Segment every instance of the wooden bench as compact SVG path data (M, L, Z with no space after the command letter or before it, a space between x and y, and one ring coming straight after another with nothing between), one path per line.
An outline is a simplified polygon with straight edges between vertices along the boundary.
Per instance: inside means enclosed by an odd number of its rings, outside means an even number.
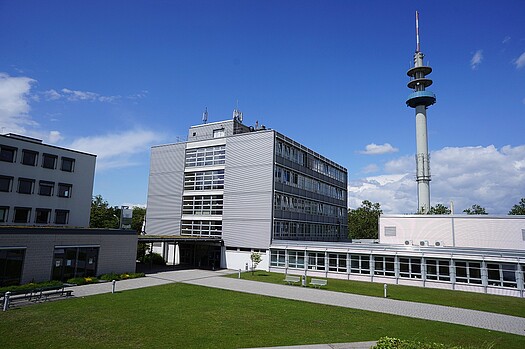
M286 275L285 279L283 281L287 283L289 285L290 285L301 282L300 281L300 276L288 275Z
M309 284L314 286L314 288L320 288L327 285L327 280L325 279L318 279L312 278Z

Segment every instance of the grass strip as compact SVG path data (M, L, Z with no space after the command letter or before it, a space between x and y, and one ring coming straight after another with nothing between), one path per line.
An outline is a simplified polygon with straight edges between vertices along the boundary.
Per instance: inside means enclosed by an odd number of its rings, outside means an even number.
M234 348L352 342L376 340L385 336L424 342L435 342L474 348L486 347L493 344L495 348L525 348L525 337L463 326L365 311L295 301L177 283L122 292L52 302L10 310L0 314L0 347L7 348L190 348Z
M388 298L399 300L440 305L490 312L521 317L525 317L525 299L514 297L493 295L478 293L459 291L427 288L399 285L388 285ZM322 288L332 291L349 293L377 297L383 297L384 293L383 284L379 283L357 281L336 279L328 279L327 285ZM253 274L249 272L240 273L242 279L280 284L285 284L284 279L284 274L257 270ZM228 277L237 278L239 274L235 273L226 276Z

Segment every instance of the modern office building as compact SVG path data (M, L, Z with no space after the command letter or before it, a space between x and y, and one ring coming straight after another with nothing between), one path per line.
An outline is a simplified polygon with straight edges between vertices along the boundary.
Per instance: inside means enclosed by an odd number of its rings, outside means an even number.
M347 241L347 171L343 167L274 130L262 126L248 127L242 123L242 114L235 110L233 120L201 124L190 128L187 142L156 146L152 148L148 195L146 226L147 236L163 237L163 253L169 262L179 261L205 267L245 268L251 251L267 252L272 242L283 240L314 241Z
M41 140L19 135L0 135L0 286L37 281L46 281L52 279L66 280L76 276L91 276L111 272L133 272L135 268L137 239L135 231L96 229L88 229L89 224L96 156L94 155L45 144Z

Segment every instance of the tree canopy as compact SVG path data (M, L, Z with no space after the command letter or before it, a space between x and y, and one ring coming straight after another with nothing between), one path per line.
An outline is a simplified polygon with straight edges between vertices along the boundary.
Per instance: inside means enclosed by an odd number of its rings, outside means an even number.
M446 215L451 214L451 210L449 208L442 204L439 203L434 206L431 206L429 211L428 214L435 215Z
M508 214L511 215L525 215L525 198L521 198L520 202L512 207Z
M108 202L100 195L97 195L92 198L90 220L90 228L97 228L116 229L120 227L120 221L121 209L117 206L110 206ZM136 231L139 235L142 229L142 226L146 211L146 208L137 207L133 207L133 211L131 229Z
M488 214L485 209L485 208L477 204L473 204L471 208L468 208L462 211L468 215L486 215Z
M378 239L378 227L379 217L382 211L379 203L373 203L367 200L364 200L359 208L348 210L348 236L352 239Z

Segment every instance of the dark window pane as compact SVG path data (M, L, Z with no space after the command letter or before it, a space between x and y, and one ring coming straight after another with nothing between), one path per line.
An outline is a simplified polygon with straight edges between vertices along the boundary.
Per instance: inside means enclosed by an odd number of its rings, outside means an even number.
M19 193L28 194L32 194L33 190L33 186L34 180L21 178L19 180L19 184L18 191Z
M52 210L46 209L36 209L36 217L35 222L38 223L46 224L49 223L49 219L51 211Z
M5 206L1 207L0 208L0 222L7 222L8 218L9 207Z
M28 223L31 209L29 208L15 208L15 213L14 222L17 223Z
M16 148L9 147L5 146L0 146L0 161L13 162L14 162L16 153Z
M53 182L45 182L41 181L39 187L39 195L50 196L54 195L53 194L54 184Z
M21 249L16 249L12 250L0 250L0 287L7 286L16 285L20 284L20 282L25 253L25 250Z
M62 171L73 172L75 160L70 158L67 158L63 157L62 160L61 169Z
M27 150L23 150L22 160L22 164L26 165L35 166L38 154L37 152Z
M0 191L5 192L7 192L11 191L11 185L13 177L4 176L0 176Z
M55 223L58 224L67 224L68 222L69 211L65 210L56 210L55 217Z
M68 184L59 183L58 188L58 196L61 197L70 197L71 195L71 186L72 185Z
M42 167L51 169L55 169L56 162L57 156L55 155L47 154L43 154L43 156Z

